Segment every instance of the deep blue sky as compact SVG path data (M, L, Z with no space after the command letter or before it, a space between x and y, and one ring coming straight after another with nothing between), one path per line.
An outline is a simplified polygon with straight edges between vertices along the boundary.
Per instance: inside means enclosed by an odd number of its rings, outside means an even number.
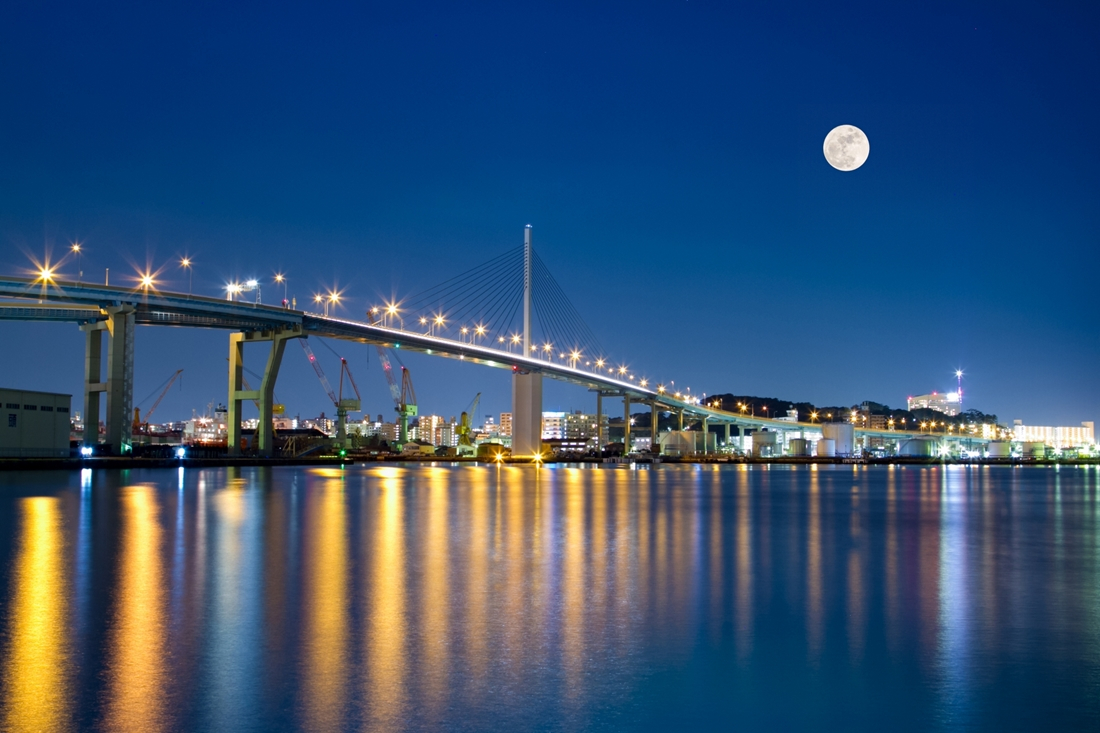
M195 291L216 295L227 279L285 271L299 300L334 282L346 288L348 315L357 316L381 294L410 294L521 243L525 223L535 225L537 248L611 354L646 375L712 393L722 391L844 404L870 399L900 407L908 395L950 387L955 366L967 370L967 405L1034 424L1070 424L1100 418L1100 329L1095 292L1099 236L1100 11L1091 3L709 3L406 3L280 6L270 3L63 4L9 0L0 7L0 270L14 274L51 249L56 260L75 239L86 245L85 277L121 276L148 262L187 289L174 260L186 252L196 260ZM225 333L142 328L138 334L135 403L180 367L186 378L159 409L159 418L185 417L225 395ZM81 394L82 341L77 327L6 323L0 385ZM422 411L456 415L481 390L486 414L509 409L508 373L411 356ZM871 140L871 158L858 172L835 172L822 158L822 139L837 124L858 124ZM276 391L292 413L317 414L326 398L294 348ZM393 412L372 352L346 344L369 413ZM593 409L590 394L564 386L547 389L546 408ZM314 346L333 374L333 355Z

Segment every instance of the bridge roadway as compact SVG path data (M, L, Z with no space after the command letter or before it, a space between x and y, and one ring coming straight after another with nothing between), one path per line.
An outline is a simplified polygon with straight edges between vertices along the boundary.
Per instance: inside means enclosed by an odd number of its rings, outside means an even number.
M0 320L66 321L80 323L86 330L110 319L112 311L129 308L137 325L213 328L242 332L246 337L280 331L287 338L314 335L388 347L515 371L538 374L596 391L602 396L623 397L634 403L649 404L654 410L673 411L714 424L792 432L819 432L822 425L760 417L725 411L684 400L637 383L564 363L512 353L495 347L353 320L273 306L140 288L124 288L60 281L44 286L41 281L28 278L0 277L0 298L12 302L0 303ZM855 429L856 436L902 440L922 435L916 431ZM259 399L261 390L246 392L230 385L230 400ZM946 439L988 442L980 438L947 435ZM274 340L266 335L257 340Z

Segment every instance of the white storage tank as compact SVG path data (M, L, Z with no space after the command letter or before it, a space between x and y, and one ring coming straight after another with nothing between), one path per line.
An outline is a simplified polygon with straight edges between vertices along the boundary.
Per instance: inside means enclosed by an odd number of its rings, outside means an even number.
M753 455L758 457L765 456L774 456L777 452L777 441L778 433L757 431L752 436L752 449Z
M934 438L912 438L907 440L902 441L899 447L898 455L902 456L921 457L928 457L936 455L936 448L938 440Z
M989 441L987 448L987 455L991 458L1006 458L1011 456L1011 443L1008 441Z
M810 456L810 445L809 441L803 438L793 438L788 442L789 455L794 456Z
M1022 443L1022 453L1024 457L1033 458L1046 458L1046 443L1039 441L1030 441Z
M835 454L843 456L852 455L854 448L854 426L850 423L824 423L822 427L823 438L832 439L835 445Z
M816 455L819 457L836 457L835 441L830 438L822 438L817 441L816 448Z

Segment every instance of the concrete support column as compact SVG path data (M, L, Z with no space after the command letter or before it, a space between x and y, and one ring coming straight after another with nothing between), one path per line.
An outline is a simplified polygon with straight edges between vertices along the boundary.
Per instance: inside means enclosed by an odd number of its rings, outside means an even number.
M292 326L267 331L234 333L230 335L228 412L227 419L227 447L229 456L239 456L241 452L241 426L242 406L243 400L253 400L258 404L259 414L255 446L260 456L274 457L274 438L273 421L274 389L285 348L286 341L291 338L299 338L303 336L299 326ZM243 390L244 343L265 341L272 343L259 390Z
M516 373L513 375L512 396L512 410L513 414L512 435L512 456L517 457L530 457L541 453L542 416L542 374Z
M704 453L708 452L708 445L709 429L708 418L705 414L702 419L702 425L703 445L702 452Z
M135 311L131 305L107 307L108 317L106 322L110 335L108 347L106 394L107 398L107 441L113 454L122 455L132 450L132 405Z
M128 453L132 445L132 406L135 310L129 305L106 307L107 319L81 327L86 333L85 382L84 396L85 444L90 447L98 443L98 431L101 412L101 394L106 393L105 421L106 425L106 442L112 454L121 455ZM103 331L108 334L106 376L102 376Z
M630 450L631 431L630 418L630 399L629 395L625 394L623 396L624 412L624 442L623 455L629 454Z
M99 442L100 397L106 386L102 381L102 337L105 326L101 323L93 323L80 326L86 332L86 347L83 414L84 418L84 431L82 442L85 447L94 448Z
M683 411L681 408L678 413L679 423L679 431L682 432L684 428L683 423Z
M724 425L724 448L729 451L729 446L731 438L731 425L728 421Z
M597 434L597 453L601 458L604 444L604 438L602 428L602 418L603 414L602 401L602 392L597 390L596 414Z
M659 433L659 414L657 402L651 402L651 452L655 454L660 454Z

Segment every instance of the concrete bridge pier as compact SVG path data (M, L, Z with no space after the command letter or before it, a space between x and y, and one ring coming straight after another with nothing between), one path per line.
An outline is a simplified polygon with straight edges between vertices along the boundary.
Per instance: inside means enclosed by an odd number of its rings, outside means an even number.
M630 410L630 398L628 394L623 393L624 417L624 429L623 452L624 456L631 452L631 447L630 443L631 439Z
M83 442L86 447L93 447L99 442L100 395L106 393L106 442L112 455L128 454L132 448L132 406L135 309L129 305L105 307L106 320L81 325L86 334L86 347L84 391L84 431ZM103 332L108 334L106 381L102 376Z
M542 374L517 373L513 375L512 396L513 417L512 428L512 456L517 457L532 457L541 453L542 419Z
M658 404L655 400L650 402L651 410L651 444L650 449L653 454L660 454L659 431L659 415Z
M260 456L274 457L274 439L273 420L274 388L287 339L303 337L300 325L294 325L270 330L235 333L230 334L228 415L227 420L227 446L229 456L239 456L241 452L241 410L243 400L257 401L259 408L256 448ZM244 344L271 341L271 348L259 390L243 390Z
M704 415L702 419L702 427L703 445L702 452L707 454L708 450L709 426L708 420L708 416Z
M724 425L724 446L728 451L731 438L731 423L727 421Z
M601 458L604 444L602 426L602 415L603 411L602 404L602 399L603 395L601 391L597 389L596 392L597 399L596 406L596 424L597 446L597 453Z

